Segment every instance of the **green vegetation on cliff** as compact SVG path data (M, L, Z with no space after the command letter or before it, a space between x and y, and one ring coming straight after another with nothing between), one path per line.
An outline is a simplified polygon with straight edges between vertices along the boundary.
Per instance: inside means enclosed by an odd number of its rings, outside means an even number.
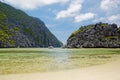
M7 21L8 18L7 17L1 10L0 13L0 47L5 47L10 44L13 45L14 45L15 41L10 38L13 36L13 32L10 30L9 29L7 25L8 22Z
M103 48L103 47L107 48L116 47L114 48L118 47L116 48L120 47L120 29L116 24L112 24L104 23L100 22L100 23L93 24L85 26L81 26L79 29L72 33L67 41L67 47L70 48L79 48L83 47L88 48Z
M50 46L59 47L63 44L48 30L48 29L45 25L40 19L33 17L32 17L28 15L24 12L20 10L14 8L4 3L0 2L0 34L1 32L0 37L0 47L46 47Z

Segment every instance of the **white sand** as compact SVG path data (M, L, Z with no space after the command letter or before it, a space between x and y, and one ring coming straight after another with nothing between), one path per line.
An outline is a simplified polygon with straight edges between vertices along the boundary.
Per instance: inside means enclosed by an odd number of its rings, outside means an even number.
M86 68L81 69L69 70L56 72L52 72L38 73L21 74L3 75L0 75L0 80L120 80L120 61L116 61L114 62L110 62L112 63L97 66Z

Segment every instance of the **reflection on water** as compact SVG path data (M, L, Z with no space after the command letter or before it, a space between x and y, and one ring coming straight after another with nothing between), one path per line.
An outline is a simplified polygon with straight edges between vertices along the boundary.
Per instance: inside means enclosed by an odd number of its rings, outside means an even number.
M70 60L69 59L70 51L63 49L65 50L55 51L53 52L54 56L53 65L54 66L57 68L62 68L60 69L69 68L67 67L71 66Z
M95 49L43 49L42 51L44 52L40 53L42 52L37 53L39 54L38 60L39 59L42 63L43 64L42 67L39 65L41 68L41 70L45 71L54 70L72 69L76 68L80 68L85 67L92 66L100 64L103 64L114 60L117 59L116 55L119 55L115 53L119 53L114 51L114 50L99 49L93 50ZM35 54L34 52L33 54Z
M71 67L70 58L69 60L70 51L66 49L53 49L55 50L51 49L53 50L50 49L43 51L42 55L40 52L39 54L41 54L41 56L37 59L42 60L43 64L43 70L47 71L48 69L48 71L51 70L63 69L67 69L70 65Z
M120 49L46 49L34 48L30 48L28 49L24 48L22 49L0 49L0 74L4 74L19 73L36 72L52 71L68 69L73 69L87 67L102 64L107 63L111 61L119 59Z

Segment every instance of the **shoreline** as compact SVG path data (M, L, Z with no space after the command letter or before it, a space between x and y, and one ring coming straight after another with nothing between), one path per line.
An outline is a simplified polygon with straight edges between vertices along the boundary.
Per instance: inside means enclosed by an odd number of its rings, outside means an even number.
M89 67L81 69L66 70L62 71L54 72L50 72L38 73L18 74L2 75L0 75L0 80L120 80L120 75L119 77L120 71L120 60L116 60L118 61L114 61L106 64L93 66L94 67Z

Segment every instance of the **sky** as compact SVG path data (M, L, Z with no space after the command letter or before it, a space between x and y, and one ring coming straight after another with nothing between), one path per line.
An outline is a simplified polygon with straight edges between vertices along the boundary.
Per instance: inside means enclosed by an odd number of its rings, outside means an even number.
M68 38L71 34L74 31L80 28L80 26L84 26L89 24L93 24L99 22L103 22L113 24L111 23L115 23L119 25L120 27L120 0L0 0L1 1L15 7L15 8L20 9L24 11L29 15L35 17L36 17L43 21L51 32L61 41L62 41L65 45Z

